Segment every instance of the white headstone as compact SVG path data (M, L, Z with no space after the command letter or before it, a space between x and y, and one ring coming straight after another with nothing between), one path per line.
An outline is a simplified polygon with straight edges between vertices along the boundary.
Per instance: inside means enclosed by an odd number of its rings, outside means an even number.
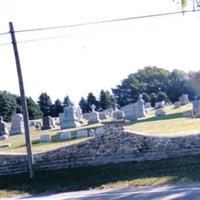
M87 119L89 124L93 124L98 123L100 122L99 113L95 111L92 111L92 112L88 114L88 119Z
M108 118L105 112L100 112L99 115L100 120L104 120L108 119Z
M63 120L61 124L61 129L71 128L80 127L81 125L78 120L76 114L76 107L72 105L70 105L64 108L64 115Z
M196 100L192 102L192 106L193 106L192 112L194 116L200 116L200 101Z
M146 109L151 108L151 102L146 102L145 104L145 108L148 108Z
M68 140L72 138L71 133L72 132L60 132L59 135L59 140L62 141Z
M14 114L13 116L12 114L11 121L11 126L10 135L13 135L20 134L24 133L24 129L23 116L22 114Z
M115 120L123 120L125 116L124 111L120 110L114 110L112 113L112 119Z
M7 127L6 122L3 121L3 117L1 115L0 118L0 136L7 135L9 134Z
M76 138L87 137L88 137L88 131L86 130L78 130L76 133Z
M79 105L76 109L76 115L77 119L79 122L82 121L83 117L82 114L82 110Z
M46 143L51 142L51 136L47 134L43 135L41 135L40 138L40 143Z
M64 113L59 113L59 124L61 125L63 121L64 115Z
M185 105L189 103L189 99L187 94L183 94L180 98L179 96L179 101L181 105Z
M180 102L179 101L175 101L177 102L174 102L174 108L180 108L181 106Z
M156 102L154 107L155 109L164 108L165 106L165 101L159 101L161 102Z
M155 113L156 116L165 116L166 114L166 112L161 108L159 109L157 109Z

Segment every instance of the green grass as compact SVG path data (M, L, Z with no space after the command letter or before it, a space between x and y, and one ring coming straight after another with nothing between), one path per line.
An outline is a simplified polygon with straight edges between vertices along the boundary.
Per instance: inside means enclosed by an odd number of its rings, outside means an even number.
M90 125L79 128L74 128L63 130L58 129L41 131L39 129L39 131L35 129L32 126L30 129L30 133L32 144L32 148L33 152L39 152L46 151L64 146L67 146L79 143L80 142L90 139L89 137L87 138L72 139L68 141L60 141L58 140L58 136L59 132L64 131L70 131L73 133L77 131L78 130L88 128L95 128L103 125L99 124L93 124L95 125ZM12 146L9 148L0 148L0 152L26 152L25 137L25 135L24 134L20 135L10 136L6 142L4 143L11 143ZM39 141L40 136L44 134L48 134L52 136L52 141L51 143L41 144Z
M149 117L141 119L136 122L130 123L127 127L126 125L126 129L145 134L156 135L161 135L170 136L188 134L199 132L200 134L200 118L186 118L182 117L182 113L192 109L191 104L187 104L189 105L182 106L181 108L175 109L172 107L165 108L167 116L157 117L154 114L155 110L151 110L151 114Z
M61 192L82 190L98 188L98 189L107 188L119 188L128 186L157 185L175 182L178 183L200 181L200 156L187 156L187 157L155 161L135 162L131 162L92 167L84 167L64 170L43 172L37 172L34 179L30 180L27 174L25 174L10 176L0 177L0 196L10 196L18 194L38 194L50 192Z
M192 109L192 105L188 104L177 109L175 109L171 106L165 108L167 115L162 117L155 117L155 110L151 109L148 117L140 119L136 122L130 123L126 127L126 129L141 133L143 134L172 136L176 135L180 135L189 133L200 132L200 118L186 118L182 117L182 113ZM75 139L68 141L60 142L58 139L58 135L59 129L42 131L38 131L32 128L31 129L31 134L32 146L33 152L37 152L46 151L64 146L72 145L86 140L90 138ZM0 148L0 152L26 152L25 143L25 139L24 135L18 135L14 136L10 136L7 142L11 143L12 147L10 148ZM39 139L41 135L46 133L50 134L52 137L52 142L45 144L40 144ZM92 125L86 126L80 128L74 129L69 129L67 130L72 132L76 131L80 129L89 128L94 128L102 125L100 124L96 124Z

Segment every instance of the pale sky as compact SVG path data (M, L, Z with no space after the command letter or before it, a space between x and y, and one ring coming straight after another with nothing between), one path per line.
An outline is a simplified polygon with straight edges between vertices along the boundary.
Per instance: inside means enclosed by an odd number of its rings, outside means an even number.
M53 39L22 43L18 44L19 51L23 73L26 95L33 97L35 101L42 92L47 92L51 97L53 101L57 98L63 99L65 95L69 95L73 102L78 102L82 96L85 98L90 91L98 95L101 89L110 90L118 84L131 73L133 73L146 66L155 66L164 68L168 70L179 69L186 71L193 70L200 70L199 48L200 46L200 12L184 14L141 19L78 27L45 31L18 33L16 35L18 41L31 40L42 38L47 38L58 37L57 39ZM32 29L37 28L67 25L122 18L167 12L180 11L180 5L170 0L16 0L0 0L0 33L9 31L8 24L9 20L13 22L16 30ZM5 46L0 46L0 65L1 69L0 90L7 90L15 94L19 94L17 74L12 47L10 44ZM0 44L10 42L10 35L0 36ZM186 9L192 9L190 3Z

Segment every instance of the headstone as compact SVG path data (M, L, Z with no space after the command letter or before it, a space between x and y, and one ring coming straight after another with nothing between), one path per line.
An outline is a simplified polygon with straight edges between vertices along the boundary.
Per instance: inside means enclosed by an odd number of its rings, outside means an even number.
M53 127L52 122L52 118L50 116L46 116L42 118L43 123L42 130L46 130L54 128Z
M20 134L24 133L24 129L23 116L22 114L13 114L11 118L11 124L10 135L13 135Z
M124 111L120 110L114 110L112 113L112 119L115 120L123 120L125 117Z
M61 125L63 123L64 113L59 113L59 124Z
M200 101L196 100L192 102L193 109L192 110L194 116L200 116Z
M180 102L179 101L175 101L177 102L174 102L174 108L180 108L181 106Z
M183 94L180 98L179 96L179 101L181 105L185 105L189 103L189 99L187 94Z
M82 110L79 105L76 109L76 115L77 119L79 122L82 121L83 117L82 114Z
M88 120L89 118L89 114L91 113L83 113L83 119Z
M70 105L64 108L64 115L63 120L61 124L61 129L71 128L80 127L81 125L77 118L76 114L76 110L75 106L71 105Z
M8 135L9 134L6 123L3 121L3 117L1 115L0 117L0 136Z
M72 132L60 132L59 135L59 139L60 141L64 141L68 140L72 138L71 133Z
M92 105L92 112L88 114L88 119L87 119L89 124L93 124L98 123L100 122L99 113L95 111L95 107L96 106Z
M165 116L166 114L166 112L161 108L159 109L157 109L155 113L156 116Z
M137 118L145 117L146 115L144 104L144 100L142 99L142 95L139 95L139 99L138 100L135 104L136 108L136 114Z
M108 119L106 113L104 112L100 112L99 115L100 120L104 120Z
M52 141L50 140L52 140L50 135L46 134L42 135L40 137L40 143L48 143Z
M159 101L161 102L156 102L154 107L155 109L164 108L165 106L165 101Z
M76 133L76 138L87 137L88 137L88 131L86 130L78 130Z
M151 102L147 102L146 101L145 106L146 109L151 108Z

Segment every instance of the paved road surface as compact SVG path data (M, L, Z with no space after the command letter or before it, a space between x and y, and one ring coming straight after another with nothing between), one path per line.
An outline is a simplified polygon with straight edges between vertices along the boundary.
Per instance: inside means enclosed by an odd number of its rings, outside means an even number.
M114 189L106 190L93 190L74 192L62 193L37 196L20 197L10 198L10 200L18 199L29 200L110 200L108 199L117 200L200 200L200 183L192 183L190 184L177 184L179 185L174 184L159 186L154 186L134 187L130 187L122 189L118 189L112 190Z

